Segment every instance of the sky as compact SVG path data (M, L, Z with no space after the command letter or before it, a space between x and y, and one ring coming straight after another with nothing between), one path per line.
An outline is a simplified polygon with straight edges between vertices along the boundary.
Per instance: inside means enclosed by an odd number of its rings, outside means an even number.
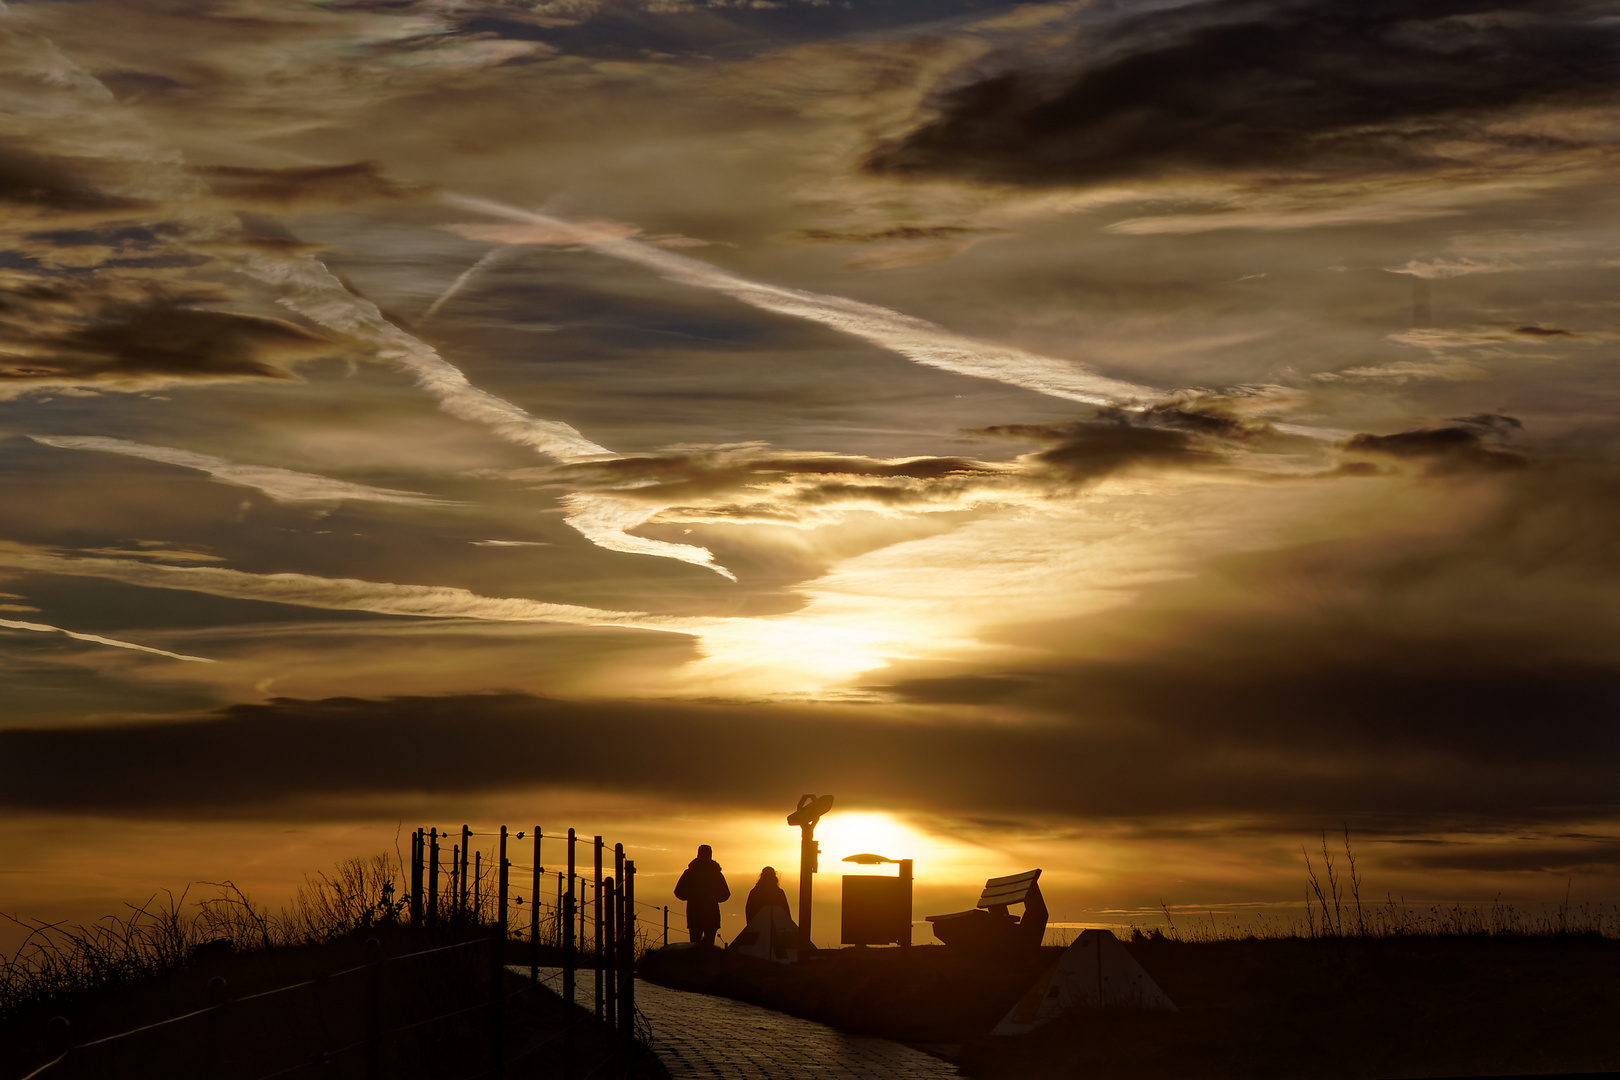
M803 793L827 794L816 940L835 944L838 859L863 850L916 861L918 914L966 908L986 877L1039 867L1055 921L1156 925L1169 913L1286 917L1305 897L1304 849L1342 853L1347 829L1369 901L1611 903L1620 898L1620 195L1620 18L1586 0L1058 0L14 0L0 9L0 799L9 840L0 912L90 920L164 889L229 878L271 905L337 858L402 848L416 826L566 830L624 842L656 904L700 842L713 845L739 896L768 861L797 889L797 832L783 822Z

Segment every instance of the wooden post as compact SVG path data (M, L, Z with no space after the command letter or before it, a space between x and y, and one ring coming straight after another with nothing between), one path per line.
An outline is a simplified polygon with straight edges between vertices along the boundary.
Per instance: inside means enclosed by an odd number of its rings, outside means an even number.
M617 890L615 877L607 877L603 884L604 931L606 950L610 957L616 957L617 926L615 917L617 905L616 900ZM604 968L600 978L607 984L604 988L604 1009L603 1020L610 1032L615 1029L617 1012L616 990L613 984L614 969L611 964Z
M563 903L563 872L557 871L557 890L555 907L557 927L553 942L556 947L560 948L562 943Z
M614 937L615 947L621 938L624 923L622 909L625 861L623 843L615 843L614 851L615 908L613 912ZM618 993L618 954L615 950L608 965L612 969L606 980L608 991L614 995L616 1002ZM610 1018L609 1024L610 1030L613 1026Z
M481 916L481 851L476 851L474 855L474 865L472 879L473 896L471 909L472 921L476 923Z
M635 909L635 866L633 860L626 860L622 887L624 916L621 924L621 935L623 939L623 965L620 983L620 1017L624 1036L623 1043L628 1049L634 1037L635 999L635 955L637 919Z
M368 994L366 1012L366 1080L381 1080L381 1004L383 956L380 939L369 937L365 943L365 954L371 969L368 975Z
M567 891L564 895L561 916L563 939L563 994L566 1005L571 1006L574 1002L574 910L575 902L574 885L576 861L575 842L576 838L575 829L569 828L567 835ZM577 1040L575 1019L569 1014L564 1039L564 1080L571 1080L575 1075ZM565 1015L572 1010L565 1010Z
M457 895L458 921L466 922L468 915L468 901L469 891L467 878L471 833L470 827L464 824L462 828L462 834L461 853L459 866L460 880L460 887Z
M576 900L575 895L575 829L569 828L567 836L567 866L568 886L564 896L563 927L563 995L565 1002L571 1005L574 1001L575 973L574 917Z
M501 929L503 943L508 932L509 874L510 863L507 857L508 826L502 825L500 829L498 869L498 902L497 921Z
M437 929L438 916L439 847L437 830L435 826L430 833L430 861L428 881L428 897L427 920L430 929Z
M422 887L423 883L424 830L420 828L413 832L412 841L412 857L410 897L411 909L411 925L416 931L422 927L423 909Z
M604 999L603 983L604 977L604 954L602 942L604 929L603 894L603 838L598 834L594 839L594 882L596 903L595 907L594 966L595 976L594 999L594 1011L597 1018L601 1019L603 1015Z
M450 875L450 920L454 926L461 923L462 912L461 898L463 894L462 885L462 850L459 845L453 845Z
M669 918L669 909L668 905L664 905L663 910L663 946L668 947Z
M498 864L498 901L491 942L491 1066L489 1075L497 1080L504 1076L504 1034L505 994L504 990L505 948L507 933L509 878L509 863L507 856L508 828L502 824L499 835Z
M536 825L533 832L532 880L530 922L531 966L530 975L532 981L538 983L539 929L540 925L539 916L540 904L538 898L541 874L541 851L542 833L540 827Z

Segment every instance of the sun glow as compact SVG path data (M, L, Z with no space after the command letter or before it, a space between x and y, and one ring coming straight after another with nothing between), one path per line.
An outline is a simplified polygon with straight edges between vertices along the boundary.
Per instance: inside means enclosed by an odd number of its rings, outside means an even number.
M848 856L861 853L873 853L896 859L917 858L919 852L933 851L937 842L887 814L878 812L859 812L840 814L836 809L817 825L816 838L821 844L823 873L832 869L835 862L844 873L861 873L868 869L854 864L844 865L839 861Z

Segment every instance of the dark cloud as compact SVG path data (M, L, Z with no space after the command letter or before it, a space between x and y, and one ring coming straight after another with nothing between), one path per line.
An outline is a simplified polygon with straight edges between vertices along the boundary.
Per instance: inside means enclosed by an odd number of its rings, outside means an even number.
M943 174L1022 184L1086 183L1170 173L1278 172L1340 175L1426 168L1449 161L1447 142L1464 139L1521 151L1555 151L1575 144L1550 136L1492 133L1487 123L1544 106L1610 104L1620 83L1620 28L1607 5L1581 0L1215 0L1123 17L1080 38L1081 59L1065 71L1004 70L948 91L938 102L938 117L869 157L869 168L897 174Z
M1052 424L1022 424L998 425L975 430L975 434L1034 440L1052 444L1047 448L1029 456L1029 460L1046 470L1073 479L1093 479L1136 465L1179 466L1216 464L1224 458L1202 442L1194 432L1140 422L1116 410L1100 410L1097 420ZM1172 408L1153 418L1174 420L1181 426L1197 427L1201 416ZM1210 417L1210 424L1225 433L1222 421Z
M931 457L885 460L852 455L792 454L762 448L681 451L565 465L549 471L559 482L571 489L592 488L619 490L628 483L638 485L624 494L651 502L679 502L736 495L795 478L809 478L806 488L854 490L856 485L835 480L816 483L813 478L931 481L991 475L1001 471L998 467L967 458ZM860 485L860 490L873 490L869 485Z
M0 365L0 382L62 382L90 384L144 377L197 378L245 377L283 379L292 378L283 361L327 348L325 339L285 321L194 306L205 297L192 294L163 295L161 290L147 289L145 298L123 298L79 281L65 280L0 291L0 340L5 340L11 356Z
M16 808L164 815L308 808L325 799L450 794L559 784L709 804L774 807L785 790L829 790L867 802L998 818L1103 817L1202 819L1240 814L1294 828L1371 819L1418 832L1441 823L1576 822L1620 814L1620 726L1619 617L1620 475L1594 465L1532 466L1477 481L1501 486L1500 508L1461 531L1414 540L1397 521L1390 532L1235 558L1146 597L1108 631L1120 638L1102 656L1063 640L1082 631L1062 624L1027 629L1032 644L1081 659L892 682L876 688L905 704L897 721L882 707L774 707L709 703L562 701L512 694L382 700L284 700L166 721L0 731L0 803Z
M841 243L856 244L925 241L958 240L970 236L994 233L1000 230L956 226L897 226L878 230L841 230L821 228L800 229L789 235L789 239L805 243Z
M1418 429L1386 435L1358 434L1345 442L1345 449L1350 452L1424 463L1431 472L1494 471L1523 468L1528 461L1524 455L1500 447L1500 436L1523 427L1516 418L1487 414L1459 418L1455 426Z
M146 204L104 193L63 164L5 144L0 142L0 202L50 215L100 215L130 213Z
M1580 336L1568 330L1557 328L1545 328L1538 326L1527 325L1518 327L1513 331L1517 334L1536 337L1550 337L1554 336L1573 337Z
M1612 780L1620 745L1609 719L1620 700L1620 665L1511 670L1446 648L1398 657L1343 654L1335 661L1325 640L1313 666L1280 634L1264 644L1289 651L1281 670L1222 671L1187 655L1075 668L1036 679L932 681L917 696L932 703L964 699L1023 711L1032 722L895 723L845 712L660 704L566 702L515 695L377 700L277 701L177 721L0 731L0 803L18 809L160 815L305 806L324 800L369 796L444 795L558 785L717 805L773 806L785 790L830 790L865 801L956 813L1074 817L1248 814L1270 819L1333 820L1346 815L1399 815L1413 825L1474 817L1556 821L1618 809Z
M1620 870L1620 842L1610 838L1603 842L1555 845L1536 840L1525 840L1484 845L1472 844L1442 845L1402 857L1385 858L1383 862L1390 867L1489 873L1509 872L1570 874Z
M432 189L419 185L402 185L383 176L377 162L363 161L336 166L274 169L227 166L196 167L190 171L206 180L215 195L230 202L276 209L326 205L341 205L380 200L394 200L421 195Z

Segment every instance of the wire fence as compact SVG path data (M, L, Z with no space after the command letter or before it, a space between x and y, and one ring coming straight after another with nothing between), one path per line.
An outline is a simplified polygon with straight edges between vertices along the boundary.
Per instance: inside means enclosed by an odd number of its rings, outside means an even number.
M546 838L538 827L531 834L533 862L511 862L508 829L479 834L464 825L446 857L437 828L413 832L408 893L396 898L391 881L382 885L376 908L409 919L412 940L429 946L386 957L379 938L367 939L365 963L232 999L223 977L208 983L206 1006L111 1035L78 1042L65 1017L54 1018L48 1035L51 1057L18 1080L67 1080L132 1075L125 1066L138 1059L147 1066L139 1075L229 1077L250 1080L309 1075L379 1078L418 1068L448 1080L503 1077L509 1064L548 1049L561 1058L565 1077L582 1077L625 1066L650 1042L650 1031L635 1005L634 963L654 942L641 912L662 917L662 934L667 944L668 909L635 901L635 866L618 843L609 851L601 837L592 837L592 871L588 876L576 862L582 840L573 831ZM507 1047L507 1003L541 988L559 994L566 1004L561 1029L532 1033L522 1046ZM578 1042L586 1027L608 1039L609 1051L582 1073ZM541 862L542 843L565 844L566 870L547 871ZM506 966L526 961L531 979L515 992L509 989ZM593 1003L575 1002L580 971L592 971ZM514 873L528 880L528 899L512 890ZM488 859L474 844L474 837L493 839ZM590 1012L566 1006L593 1004ZM541 964L558 970L541 976Z

